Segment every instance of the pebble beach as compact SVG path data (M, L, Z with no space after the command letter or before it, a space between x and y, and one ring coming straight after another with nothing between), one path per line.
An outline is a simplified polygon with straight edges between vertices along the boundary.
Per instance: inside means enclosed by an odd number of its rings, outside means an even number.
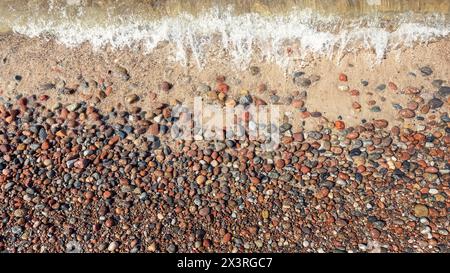
M88 43L70 47L50 37L30 37L17 33L2 33L0 41L0 252L109 252L230 253L367 252L371 253L390 252L448 253L449 249L450 141L450 40L446 37L386 52L380 62L375 62L377 53L365 50L350 52L338 59L310 58L292 62L288 68L252 57L248 66L236 68L230 55L221 52L221 46L210 49L212 57L200 68L194 61L184 64L167 61L171 45L161 45L151 53L143 53L144 49L97 49ZM171 134L180 120L185 120L195 97L221 109L258 106L280 109L280 118L276 124L262 124L252 120L247 110L233 117L241 138L208 139L201 135L188 139L177 139ZM271 151L263 149L269 138L249 138L257 126L267 128L275 126L279 133L279 144ZM193 123L189 123L194 132L202 131ZM284 54L292 54L288 46ZM229 127L221 130L227 135Z

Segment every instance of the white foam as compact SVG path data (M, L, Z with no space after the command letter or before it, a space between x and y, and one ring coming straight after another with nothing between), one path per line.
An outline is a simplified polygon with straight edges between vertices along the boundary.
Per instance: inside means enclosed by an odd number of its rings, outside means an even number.
M309 55L324 56L338 60L346 53L361 50L373 50L375 54L375 62L381 61L388 50L402 46L411 46L416 43L425 42L435 38L446 37L450 34L450 26L444 23L425 24L410 22L407 14L398 21L405 20L404 24L400 22L393 31L389 31L373 22L363 27L357 23L341 26L337 32L330 28L339 25L340 17L321 17L310 10L294 11L286 15L265 16L255 13L237 15L230 9L223 11L214 9L196 16L184 13L176 17L168 17L154 21L131 16L127 17L111 17L106 24L87 24L83 17L69 20L36 19L31 17L24 23L12 22L12 31L32 37L49 34L68 46L77 46L85 42L90 42L96 50L108 45L117 48L133 47L142 42L148 53L154 50L160 42L166 41L173 45L173 59L186 65L191 58L201 68L207 59L210 48L219 45L229 53L237 67L245 68L254 55L254 49L258 48L264 60L286 67L293 57L286 54L286 48L297 45L298 49L296 58L302 59ZM439 21L440 17L432 17L430 21Z

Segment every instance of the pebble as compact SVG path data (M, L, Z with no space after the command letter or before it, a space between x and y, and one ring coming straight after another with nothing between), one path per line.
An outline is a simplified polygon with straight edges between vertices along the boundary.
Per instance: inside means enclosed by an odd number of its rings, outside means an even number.
M439 89L438 93L436 94L440 97L445 98L449 96L450 94L450 87L446 86L441 86Z
M347 75L346 75L342 73L339 75L339 81L343 82L347 82L348 80Z
M417 217L428 217L429 211L428 207L424 205L420 204L416 204L414 207L414 215Z
M126 97L126 99L127 103L131 104L136 103L139 99L139 98L136 94L132 94Z
M377 86L376 89L378 91L384 91L386 88L386 84L381 84Z
M309 87L312 83L310 79L309 78L301 77L296 77L298 78L294 78L294 83L298 85L298 86L305 87Z
M421 67L420 70L423 76L429 76L433 74L433 70L428 66L423 66L425 67Z
M159 86L162 91L167 92L171 89L172 89L173 85L170 83L166 81L163 82L159 85L161 86Z
M370 111L373 112L378 112L376 113L381 112L381 108L378 106L374 106L370 108Z
M438 89L443 85L444 81L440 79L435 79L437 80L433 80L432 83L433 87L438 88Z
M69 105L68 104L67 109L68 111L73 112L77 110L80 106L80 104L78 103L74 103Z
M438 98L434 98L432 99L428 102L428 106L429 105L431 109L437 109L442 107L444 103L443 102L443 101Z
M409 109L403 109L399 111L399 115L403 118L414 118L415 116L415 112Z
M256 66L251 66L250 69L250 73L254 76L258 75L259 73L260 75L260 68Z
M265 220L269 218L269 212L267 210L263 210L261 213L262 218Z
M113 78L114 77L115 77L125 81L128 81L130 78L130 76L126 68L119 65L116 65L112 71Z
M339 85L338 87L338 91L339 90L343 92L346 92L350 90L349 86L345 85Z
M199 214L202 216L208 216L210 212L210 209L207 207L205 207L199 210Z
M253 101L252 97L249 95L244 96L240 97L239 102L242 105L246 106L250 105Z
M116 249L117 251L117 249L119 245L116 241L114 241L109 244L107 249L109 250L107 251L114 252Z

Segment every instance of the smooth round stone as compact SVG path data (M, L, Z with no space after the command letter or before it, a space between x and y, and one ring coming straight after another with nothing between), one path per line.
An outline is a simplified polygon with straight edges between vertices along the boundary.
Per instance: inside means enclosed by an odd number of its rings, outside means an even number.
M253 101L251 96L249 95L244 96L240 97L239 102L240 104L245 106L250 105Z
M429 212L428 207L424 205L420 204L416 204L414 208L414 215L417 217L427 217Z
M442 107L444 103L443 102L442 100L437 98L435 98L431 99L428 103L428 105L429 105L431 109L437 109Z

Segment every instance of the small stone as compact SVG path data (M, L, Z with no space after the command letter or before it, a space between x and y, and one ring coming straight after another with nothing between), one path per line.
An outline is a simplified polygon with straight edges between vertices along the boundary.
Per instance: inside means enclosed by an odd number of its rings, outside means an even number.
M251 96L249 95L244 96L240 97L239 102L240 104L245 106L250 105L253 101Z
M421 67L420 70L423 76L431 76L429 75L433 74L433 70L428 66L423 66L425 67Z
M77 160L74 164L74 168L75 167L79 169L84 169L89 165L90 161L87 159L81 159Z
M374 127L379 128L377 129L382 129L387 127L388 125L388 121L383 119L373 120Z
M347 75L346 75L342 73L339 75L339 81L343 82L347 82L348 80Z
M155 123L151 125L150 126L148 130L148 132L152 135L158 135L159 133L159 124Z
M258 92L263 92L267 91L267 85L263 83L260 83L257 88L258 90Z
M437 79L432 81L432 85L436 88L439 88L443 85L444 81L440 79Z
M423 170L427 173L436 174L440 171L435 167L431 166L428 167L424 169L426 170Z
M313 111L315 112L311 112L311 117L318 118L322 116L322 113L317 111Z
M310 79L309 78L299 77L300 78L295 78L294 81L298 86L305 87L309 87L312 83Z
M420 204L416 204L414 208L414 215L417 217L427 217L429 212L429 210L427 206Z
M76 111L80 106L80 104L78 103L75 103L71 104L67 106L67 110L71 111L72 112Z
M292 106L296 108L300 108L304 106L304 101L299 99L294 99L292 102Z
M450 95L450 87L446 86L441 86L439 89L438 93L436 94L440 97L444 98Z
M388 85L389 90L393 91L397 91L398 89L397 85L395 83L391 82L389 82Z
M352 104L352 108L357 110L360 109L361 109L362 105L357 102L353 102Z
M403 89L403 93L410 95L418 94L422 91L419 89L414 87L408 86L410 87L405 87L407 88Z
M18 209L14 211L14 217L18 218L22 218L25 214L24 210L20 209Z
M355 97L360 95L360 92L358 90L354 89L353 88L350 92L351 97L352 96L356 96Z
M279 96L275 95L271 95L270 98L271 103L275 104L279 102L280 98Z
M159 86L162 91L167 92L171 89L172 89L173 85L170 83L166 81L163 82L159 85L161 86Z
M340 91L345 92L349 91L350 87L349 89L349 86L345 85L339 85L338 88Z
M371 107L370 111L373 112L381 112L381 108L378 106L374 106L372 107Z
M132 104L138 101L139 99L139 97L135 94L134 94L127 96L127 100L126 98L127 103Z
M171 253L175 253L177 251L177 247L173 244L170 244L167 248L167 252Z
M231 240L232 236L231 233L226 233L223 238L222 241L222 242L226 244L227 243Z
M428 105L429 105L431 109L437 109L442 107L444 103L443 102L443 101L437 98L435 98L431 99L428 103Z
M209 215L210 211L211 210L207 207L203 207L205 208L201 208L199 211L199 213L201 216L205 216Z
M114 241L110 243L107 249L109 250L107 251L113 252L118 248L119 244L116 242Z
M44 150L48 150L50 147L50 143L48 141L44 141L41 145L41 149Z
M269 211L267 210L263 210L261 213L262 218L265 220L269 218Z
M386 84L381 84L377 86L376 89L378 91L384 91L386 88Z
M202 185L205 183L206 179L206 177L202 175L199 175L196 179L197 184Z
M317 192L316 197L316 198L321 199L322 199L328 196L329 192L329 189L325 187L323 187Z
M341 130L345 129L345 123L342 121L335 121L335 127L336 129Z
M130 76L126 68L125 68L121 66L117 65L111 72L113 76L121 79L125 81L128 81L130 78Z
M399 115L403 118L414 118L415 116L415 112L409 109L403 109L399 111Z
M220 92L225 93L227 93L229 89L229 86L227 84L223 83L219 83L217 86L217 90Z

